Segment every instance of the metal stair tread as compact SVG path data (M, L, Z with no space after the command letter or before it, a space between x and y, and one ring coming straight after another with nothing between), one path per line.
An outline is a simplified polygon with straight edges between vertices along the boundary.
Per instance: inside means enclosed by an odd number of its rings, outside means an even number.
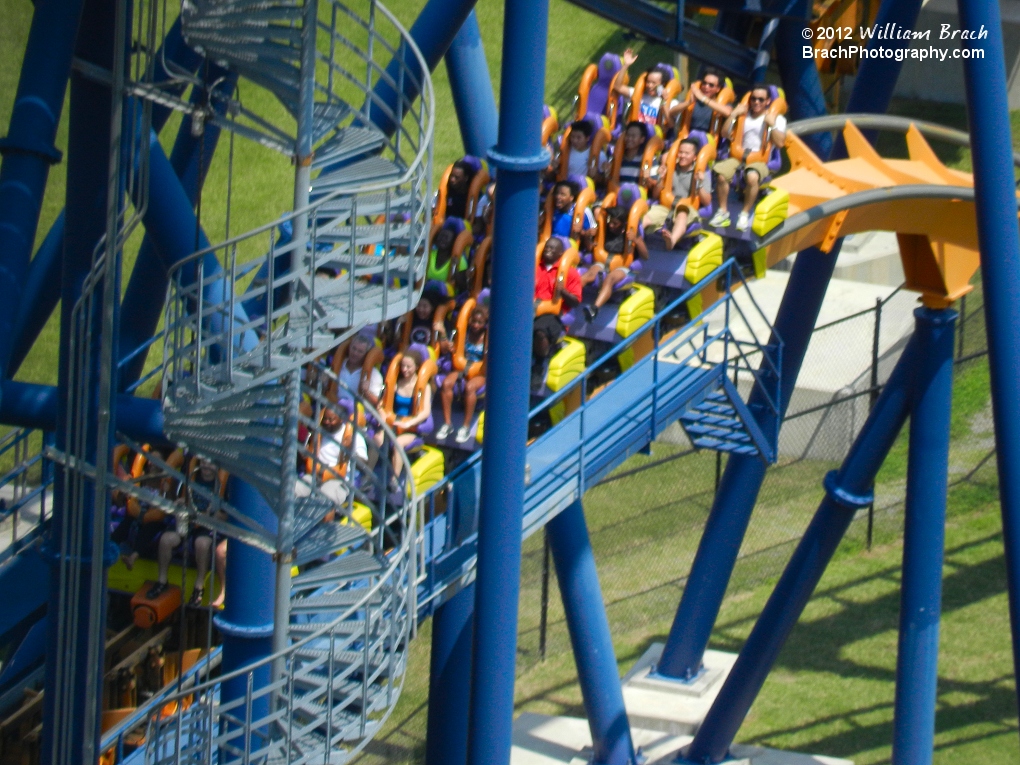
M331 191L344 186L371 181L376 182L399 177L403 171L391 160L378 156L372 156L333 171L321 174L311 182L311 190L313 194Z
M738 429L743 427L743 423L738 418L727 417L695 411L688 411L681 415L681 419L687 422L732 429Z
M303 598L292 598L291 603L291 613L323 612L343 609L357 603L366 596L365 588L356 588L341 590L322 595L313 595ZM370 603L377 605L390 595L390 588L381 587L371 596Z
M330 581L342 582L356 577L361 578L382 573L386 566L376 557L365 551L353 551L302 573L292 579L292 587L297 586L319 585Z
M357 523L344 524L333 522L319 524L297 542L294 564L298 566L337 551L354 543L362 541L368 536L364 529Z
M339 130L317 148L311 166L313 171L320 170L332 164L348 160L375 150L385 145L386 140L384 135L378 130L373 127L359 126L349 126Z
M709 437L702 437L693 440L694 445L700 448L704 448L722 451L732 452L744 455L753 456L759 453L757 448L751 445L746 445L738 444Z
M727 429L706 425L696 424L688 424L685 428L687 432L700 436L706 436L736 443L747 443L751 440L749 435L744 431Z

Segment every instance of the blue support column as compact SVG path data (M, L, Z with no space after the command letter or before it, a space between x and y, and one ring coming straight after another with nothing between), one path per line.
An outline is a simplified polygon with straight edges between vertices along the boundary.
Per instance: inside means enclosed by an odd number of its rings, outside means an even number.
M984 53L983 57L963 59L966 86L984 295L1000 495L1015 670L1020 678L1020 375L1016 374L1020 356L1020 331L1016 310L1020 302L1020 246L1011 155L1011 139L1000 11L996 0L970 0L958 3L961 29L987 30L987 38L976 41Z
M534 237L537 230L539 170L550 160L540 141L548 19L548 0L514 0L505 4L498 147L488 155L499 172L500 190L496 200L487 393L491 407L487 409L481 487L476 588L476 608L468 750L469 765L504 765L510 761L521 554L521 535L529 394L531 321L534 289Z
M917 358L912 401L905 509L905 524L893 734L892 761L898 765L931 765L934 745L939 629L940 622L953 377L954 333L957 314L954 310L922 307L915 310L915 335L919 347L925 350Z
M475 592L475 584L471 583L436 609L432 619L429 698L426 745L426 765L464 765L467 760L468 723Z
M472 10L450 45L445 57L453 99L465 152L478 157L485 157L487 153L496 143L498 136L498 114L476 12Z
M36 233L41 204L50 165L61 160L61 153L53 146L60 118L83 0L37 0L22 65L20 77L7 135L0 140L0 152L4 156L0 168L0 370L6 369L12 348L20 301Z
M224 675L258 661L272 654L273 614L273 596L275 585L275 564L269 554L229 538L225 581L225 609L213 619L223 638L222 671ZM276 516L259 492L247 483L231 476L228 488L231 503L246 516L271 532L275 532ZM246 697L247 677L243 674L222 683L221 704ZM255 670L252 688L257 689L269 683L271 666L267 663ZM264 697L254 705L251 718L256 721L269 713L268 697ZM243 710L237 717L244 718Z
M756 500L767 468L758 458L736 455L730 456L657 670L660 674L679 679L691 678L697 675ZM775 332L783 339L781 413L785 414L841 245L841 239L826 253L814 247L804 251L797 256L775 323ZM785 45L780 42L776 47L777 58L792 109L803 117L817 116L810 111L824 108L824 101L818 101L818 76L813 60L802 58L800 47ZM891 71L868 66L870 60L862 63L850 102L864 104L869 111L885 112L900 66ZM887 0L886 4L913 8L918 0ZM759 407L760 391L756 387L749 402L754 412ZM1018 527L1018 564L1020 560L1020 531ZM1018 502L1018 524L1020 520L1020 506Z
M909 411L913 369L923 354L917 337L912 337L839 471L827 474L825 481L826 495L800 541L688 751L685 756L691 763L714 763L723 760L739 728L746 716L857 510L870 504L873 479L901 429Z
M473 9L477 0L428 0L409 31L410 35L418 47L430 71L434 70L449 48L454 38ZM370 99L369 112L372 123L385 133L392 133L396 126L386 111L396 114L397 94L390 82L400 82L400 63L396 59L387 68L387 78L380 77ZM421 74L416 58L410 50L404 50L401 55L404 64L409 68L412 76L403 76L403 93L411 100L420 93Z
M61 211L38 249L29 266L23 286L15 327L11 341L11 349L3 376L9 379L14 377L60 299L62 262L64 243L64 226L65 212Z
M79 528L70 527L70 520L64 516L64 502L70 490L65 470L56 469L53 510L46 546L51 566L48 630L41 761L47 765L68 765L85 761L99 734L99 715L94 715L95 729L86 729L87 710L98 707L101 687L88 684L89 626L94 614L105 624L105 596L93 602L87 584L72 592L64 585L71 580L89 582L92 566L102 564L92 560L92 512L105 512L107 508L94 508L92 486L84 487L83 511ZM112 104L110 88L73 71L70 78L69 123L65 226L66 231L63 261L56 431L56 448L66 453L72 440L81 436L93 451L85 450L85 459L94 460L95 419L84 412L79 422L71 422L67 412L71 375L72 312L91 266L95 246L106 232L106 223ZM114 65L116 1L112 0L86 0L74 50L75 57L110 72ZM76 374L98 374L97 359L92 356ZM66 545L68 560L60 559Z
M636 761L612 640L585 518L582 502L578 499L547 524L547 533L563 603L586 713L593 742L593 765L630 765Z

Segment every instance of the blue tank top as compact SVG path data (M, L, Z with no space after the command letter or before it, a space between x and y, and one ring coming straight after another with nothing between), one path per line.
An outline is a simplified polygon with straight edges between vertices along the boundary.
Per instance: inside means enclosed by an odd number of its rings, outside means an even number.
M395 393L394 400L394 414L400 417L406 417L411 415L413 396L402 396L398 393Z
M469 364L476 362L482 361L484 354L484 341L476 343L465 342L465 356L468 363Z

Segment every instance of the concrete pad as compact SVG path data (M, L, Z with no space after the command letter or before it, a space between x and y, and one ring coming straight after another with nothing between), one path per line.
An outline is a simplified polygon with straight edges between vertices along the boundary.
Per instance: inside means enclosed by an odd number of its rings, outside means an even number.
M632 727L647 729L674 735L692 735L696 733L736 660L736 654L707 649L704 656L704 669L698 677L687 683L660 677L653 672L663 650L663 643L654 643L622 680L624 700Z
M849 236L845 238L837 260L834 277L840 279L895 287L903 283L904 277L898 242L895 232L873 231Z
M580 718L550 716L525 712L516 718L513 729L510 765L588 765L592 760L591 738L587 721ZM853 765L852 761L833 757L788 752L761 747L735 744L731 750L732 758L725 761L726 765ZM645 765L671 765L693 738L688 735L673 735L632 726L631 730L632 740Z
M587 720L569 717L555 717L525 712L515 720L513 728L511 765L579 765L590 762L592 741ZM673 736L659 732L632 727L631 734L635 747L639 747L649 763L655 761L668 762L668 758L690 742L691 736Z

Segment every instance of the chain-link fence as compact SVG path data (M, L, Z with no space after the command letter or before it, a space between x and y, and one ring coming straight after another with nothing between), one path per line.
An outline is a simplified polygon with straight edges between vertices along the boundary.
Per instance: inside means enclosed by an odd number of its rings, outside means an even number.
M767 473L731 580L729 595L778 576L824 495L822 481L826 472L840 466L911 334L916 295L898 289L877 300L873 307L816 326L780 436L780 459ZM663 637L678 603L727 458L722 454L692 449L677 426L652 446L651 455L635 457L585 495L585 509L611 628L618 643L640 635L643 642ZM555 577L540 533L525 541L520 608L518 673L526 673L540 660L570 651ZM905 476L905 432L877 478L874 507L860 511L847 538L863 546L895 539L901 534ZM957 307L961 314L957 328L957 379L981 371L986 351L982 292L979 284ZM967 480L990 463L994 447L986 401L965 436L955 437L951 453L951 480Z

